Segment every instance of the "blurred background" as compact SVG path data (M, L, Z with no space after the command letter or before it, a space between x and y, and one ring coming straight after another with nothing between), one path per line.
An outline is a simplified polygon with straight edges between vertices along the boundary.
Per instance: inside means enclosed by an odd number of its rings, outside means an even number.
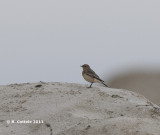
M155 103L160 103L159 99L160 91L159 83L160 65L160 24L160 20L159 16L160 12L160 1L156 0L130 0L132 1L124 0L103 0L99 1L95 0L83 0L79 1L71 0L60 0L56 1L50 0L29 0L25 1L19 0L7 0L0 3L0 15L1 19L0 24L0 60L1 64L0 71L0 85L15 83L46 81L67 82L86 83L82 77L80 65L87 63L103 79L105 79L107 84L111 87L124 88L137 91L152 99Z
M118 73L110 78L110 80L106 82L108 85L114 88L124 89L133 91L139 93L158 105L160 105L160 70L154 69L152 67L152 71L151 69L145 69L145 67L143 68L131 69L125 70L127 71L122 71L122 70Z

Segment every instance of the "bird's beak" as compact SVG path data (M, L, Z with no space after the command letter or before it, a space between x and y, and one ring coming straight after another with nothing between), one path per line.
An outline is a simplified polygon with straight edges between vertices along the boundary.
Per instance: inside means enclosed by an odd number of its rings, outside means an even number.
M82 67L84 66L79 66Z

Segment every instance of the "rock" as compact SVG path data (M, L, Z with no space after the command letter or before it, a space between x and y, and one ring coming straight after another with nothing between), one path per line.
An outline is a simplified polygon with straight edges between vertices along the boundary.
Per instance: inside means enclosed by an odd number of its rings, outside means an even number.
M69 83L51 83L46 83L43 85L43 89L38 89L35 87L39 83L18 85L16 87L2 86L0 88L0 112L1 116L0 125L0 134L7 135L15 134L16 135L60 135L128 135L160 135L160 108L156 105L151 102L141 95L130 91L103 87L94 87L89 89L84 85ZM8 112L5 110L9 110ZM21 96L14 96L19 95Z

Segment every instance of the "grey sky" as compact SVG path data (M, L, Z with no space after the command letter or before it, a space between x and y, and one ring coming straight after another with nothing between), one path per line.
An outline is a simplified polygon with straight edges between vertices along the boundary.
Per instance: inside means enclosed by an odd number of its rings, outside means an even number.
M81 83L86 83L81 76L81 71L80 64L88 63L103 79L105 75L112 76L118 69L122 69L128 67L137 66L160 67L160 5L160 1L156 0L102 0L98 1L92 0L41 0L8 0L4 1L1 1L0 8L0 48L0 60L1 64L0 77L0 84L4 84L26 82L49 81L76 82Z

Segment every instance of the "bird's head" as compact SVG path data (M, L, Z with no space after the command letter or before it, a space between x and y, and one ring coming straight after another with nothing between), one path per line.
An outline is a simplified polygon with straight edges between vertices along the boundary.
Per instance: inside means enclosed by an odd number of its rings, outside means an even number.
M87 64L85 64L81 66L83 69L84 70L89 69L91 67Z

